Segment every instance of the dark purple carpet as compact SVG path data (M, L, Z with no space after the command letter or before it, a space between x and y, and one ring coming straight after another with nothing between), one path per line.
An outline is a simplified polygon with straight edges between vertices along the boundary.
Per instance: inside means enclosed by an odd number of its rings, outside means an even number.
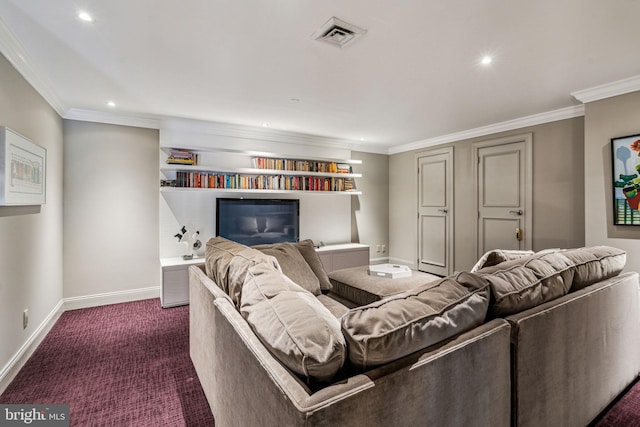
M71 426L213 426L214 421L189 356L188 306L161 309L159 299L153 299L65 312L14 380L0 397L0 403L51 404L70 404Z
M592 425L594 427L640 427L640 381L638 378L621 397L619 397Z

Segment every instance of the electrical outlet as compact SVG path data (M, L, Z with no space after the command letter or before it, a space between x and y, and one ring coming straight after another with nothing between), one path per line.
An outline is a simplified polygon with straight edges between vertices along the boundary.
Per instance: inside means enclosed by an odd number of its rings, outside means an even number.
M376 247L376 252L379 253L381 252L381 246L379 243Z
M381 252L384 253L386 253L386 244L382 244L382 248Z
M25 309L23 312L23 329L26 329L28 325L29 321L29 309Z

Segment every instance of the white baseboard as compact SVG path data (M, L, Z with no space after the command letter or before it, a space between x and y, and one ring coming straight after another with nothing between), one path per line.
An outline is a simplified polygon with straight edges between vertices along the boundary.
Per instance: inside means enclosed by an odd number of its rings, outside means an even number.
M370 264L372 265L389 263L389 258L387 257L381 257L377 258L371 258L370 260Z
M407 265L413 270L417 269L417 263L413 261L398 258L394 258L390 257L388 262L394 264L398 264Z
M117 291L76 297L64 298L64 310L72 310L119 303L155 298L159 298L160 294L160 286L155 286L153 287L142 288L123 291Z
M25 364L56 322L62 313L69 310L99 306L145 299L158 298L160 294L160 286L90 295L78 297L65 298L59 301L54 308L2 370L0 372L0 394L2 394L6 388Z
M27 340L0 372L0 394L2 394L24 365L49 332L60 316L64 311L63 307L64 305L63 300L60 300L39 326L35 330Z

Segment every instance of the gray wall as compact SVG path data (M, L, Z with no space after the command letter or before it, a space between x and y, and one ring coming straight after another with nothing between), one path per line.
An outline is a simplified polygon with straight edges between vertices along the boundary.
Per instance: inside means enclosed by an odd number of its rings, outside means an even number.
M64 175L64 269L65 275L64 292L65 298L79 297L104 293L130 291L160 285L159 246L158 232L159 140L158 131L124 126L65 120L64 125L65 144L64 149L65 166Z
M610 143L611 138L640 134L640 91L589 103L585 106L585 180L584 184L585 206L585 232L587 245L608 245L627 250L627 260L626 271L640 271L640 226L613 226L611 154Z
M4 375L5 369L12 358L35 333L62 300L63 292L62 245L63 183L63 131L62 119L49 105L23 78L4 57L0 54L0 125L8 127L47 149L46 170L46 204L39 206L0 207L0 376ZM25 331L22 327L22 312L25 308L30 310L30 323Z
M582 190L584 183L584 149L583 145L584 131L584 120L580 117L515 130L443 145L454 147L454 165L455 243L454 270L467 270L472 267L477 258L473 241L475 215L472 152L472 143L510 135L533 133L533 250L539 250L552 247L575 247L584 245L584 200ZM417 155L425 149L391 155L389 163L390 251L391 261L415 264L417 260L417 222L416 218L417 196Z
M362 173L363 177L356 179L356 186L363 194L359 196L353 196L351 204L352 215L351 232L351 242L366 244L370 246L370 257L373 262L386 262L388 257L389 237L389 157L385 155L353 151L352 158L363 160L362 165L354 165L353 169L354 173ZM386 251L377 252L377 245L385 245Z

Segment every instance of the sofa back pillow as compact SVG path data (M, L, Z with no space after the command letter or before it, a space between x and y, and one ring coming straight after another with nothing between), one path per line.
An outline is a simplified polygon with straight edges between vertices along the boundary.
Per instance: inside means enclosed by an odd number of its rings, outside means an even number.
M307 239L297 242L295 245L298 250L304 258L318 279L321 291L329 291L332 289L332 285L318 253L316 251L312 240Z
M365 306L352 309L342 317L342 330L348 345L348 358L356 367L364 369L400 358L471 329L483 323L487 313L490 295L487 281L479 275L463 272L375 302Z
M319 381L329 381L339 372L346 358L346 343L342 334L339 320L309 292L293 282L279 271L267 264L259 264L249 267L242 290L241 313L265 346L286 366L294 372L307 378Z
M264 263L273 266L276 270L280 270L277 260L273 257L265 254L259 251L233 241L228 240L222 237L213 237L206 243L205 258L205 270L207 275L224 291L228 294L237 307L240 307L241 291L248 268L256 264L260 264Z
M492 299L490 310L493 316L500 317L520 312L564 295L568 293L573 279L575 266L572 261L560 253L545 253L502 263L498 265L484 268L478 271L490 284Z
M483 268L496 265L508 261L520 259L534 255L534 252L529 250L515 250L495 249L487 252L480 258L470 271L472 272L476 272Z
M275 257L277 259L283 273L293 281L316 296L321 294L321 290L319 280L305 259L294 244L286 242L266 245L258 245L253 247L268 255Z
M621 273L625 266L626 262L626 252L617 248L606 246L598 246L594 247L586 247L561 251L560 253L572 261L575 265L575 271L573 280L570 291L572 292L606 279L616 276Z

